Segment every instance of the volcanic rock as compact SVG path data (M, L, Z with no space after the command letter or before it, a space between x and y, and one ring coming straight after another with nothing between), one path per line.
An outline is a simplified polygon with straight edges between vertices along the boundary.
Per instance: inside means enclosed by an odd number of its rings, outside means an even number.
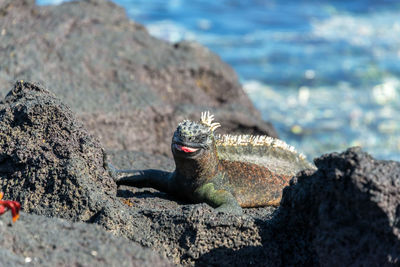
M29 214L22 212L19 220L11 225L9 216L0 216L0 262L2 266L22 266L26 264L36 266L145 266L151 267L156 266L175 266L149 249L145 249L123 237L118 237L114 236L98 226L92 224L80 223L75 223L60 219Z
M14 87L0 104L0 185L5 195L21 202L24 211L50 216L58 216L69 219L87 221L106 205L106 196L112 196L116 194L116 186L104 167L103 150L98 140L92 137L83 127L82 123L76 120L70 109L46 89L37 85L21 81L16 83Z
M281 250L284 256L284 265L319 266L337 266L338 262L344 266L378 266L399 265L400 258L400 162L376 160L358 148L352 148L340 154L336 153L328 154L316 159L315 163L318 168L316 172L304 172L292 180L292 184L284 189L281 206L276 217L275 226L278 234L274 237L281 243Z

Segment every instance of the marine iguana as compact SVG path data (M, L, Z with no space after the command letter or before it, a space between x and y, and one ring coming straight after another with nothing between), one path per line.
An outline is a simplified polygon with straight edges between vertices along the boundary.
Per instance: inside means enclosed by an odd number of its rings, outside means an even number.
M171 148L177 168L172 173L154 169L144 170L117 170L110 164L110 170L114 173L113 177L118 185L128 185L140 187L152 187L159 190L196 203L205 202L219 211L225 211L233 213L242 213L242 207L255 207L273 205L279 205L283 188L287 185L290 179L300 171L306 169L316 169L313 165L306 160L304 155L297 153L293 147L278 139L266 136L238 135L214 135L214 129L221 127L219 123L213 122L214 116L207 112L202 112L200 122L185 120L179 124L172 138ZM116 173L132 173L132 176L117 178Z

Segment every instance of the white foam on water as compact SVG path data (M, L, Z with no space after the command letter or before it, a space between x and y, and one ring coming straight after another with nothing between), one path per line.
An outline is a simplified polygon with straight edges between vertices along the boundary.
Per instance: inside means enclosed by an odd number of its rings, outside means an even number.
M400 78L390 77L377 86L365 89L351 88L349 84L343 83L336 87L322 87L307 88L303 87L291 90L271 87L255 80L243 81L244 89L253 101L256 107L261 110L264 119L273 123L278 130L280 137L293 146L299 151L305 153L310 159L325 153L336 151L341 151L351 146L361 146L366 151L378 158L400 160Z
M168 41L172 43L178 42L183 40L192 41L196 40L196 34L190 31L183 26L169 20L160 21L146 25L147 29L152 36Z
M375 44L382 45L383 43L393 47L399 48L400 40L400 10L390 11L372 13L368 13L364 15L353 15L342 14L334 15L327 19L320 21L314 21L312 24L312 33L316 36L332 41L342 40L357 46L370 46Z

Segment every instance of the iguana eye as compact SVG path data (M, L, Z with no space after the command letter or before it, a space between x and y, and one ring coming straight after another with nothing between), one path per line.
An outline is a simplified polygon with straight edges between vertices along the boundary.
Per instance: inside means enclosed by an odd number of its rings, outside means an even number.
M199 136L199 140L202 142L206 141L207 139L207 135L206 134L202 134Z

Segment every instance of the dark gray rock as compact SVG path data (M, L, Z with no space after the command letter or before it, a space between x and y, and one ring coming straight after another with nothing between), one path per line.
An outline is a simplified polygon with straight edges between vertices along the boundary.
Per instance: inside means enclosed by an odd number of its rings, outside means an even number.
M20 218L17 222L12 224L9 216L0 216L0 262L1 266L22 266L26 264L36 266L147 266L151 267L156 266L175 266L151 250L143 248L125 238L114 236L98 226L84 223L73 223L65 220L29 214L22 212Z
M352 148L341 154L335 153L325 155L315 160L318 171L300 174L293 180L291 185L284 189L281 205L275 223L277 228L275 238L280 241L285 265L320 266L335 266L339 264L345 266L376 266L399 265L400 261L400 162L375 160L371 156L357 148Z
M60 216L67 219L88 221L100 210L107 205L107 199L116 194L116 186L104 167L103 150L98 140L94 138L83 128L82 123L76 120L70 109L52 94L40 86L25 82L17 82L12 90L0 104L0 185L6 196L21 202L24 211L50 216Z
M98 141L89 134L67 106L43 87L26 82L17 82L0 106L0 190L5 193L5 198L20 201L23 211L54 217L59 217L75 221L82 221L99 224L116 235L124 236L144 246L149 247L170 258L176 263L192 264L222 264L243 260L239 257L221 258L219 254L211 254L213 250L225 249L233 251L246 247L256 247L262 253L259 225L272 216L273 208L246 210L246 216L236 216L216 213L207 204L191 205L166 194L152 189L144 189L121 187L117 190L116 186L104 167L105 155ZM130 152L109 153L108 157L117 166L124 168L162 168L172 171L173 165L170 159L162 156L152 156L142 152Z
M15 80L32 80L51 86L53 92L76 113L90 132L98 136L106 149L127 149L169 155L171 136L178 122L186 118L199 120L200 112L209 109L216 112L216 119L224 125L220 131L265 134L276 136L276 132L270 124L263 122L239 83L235 72L217 56L199 44L183 42L176 44L170 44L151 37L143 27L127 18L123 9L110 2L101 0L74 1L56 6L39 7L34 4L34 0L1 0L0 5L0 94L5 94Z
M174 171L175 167L174 160L168 157L160 155L154 155L143 152L137 151L128 151L123 150L119 151L107 151L108 159L109 163L110 162L119 169L159 169L167 171Z

